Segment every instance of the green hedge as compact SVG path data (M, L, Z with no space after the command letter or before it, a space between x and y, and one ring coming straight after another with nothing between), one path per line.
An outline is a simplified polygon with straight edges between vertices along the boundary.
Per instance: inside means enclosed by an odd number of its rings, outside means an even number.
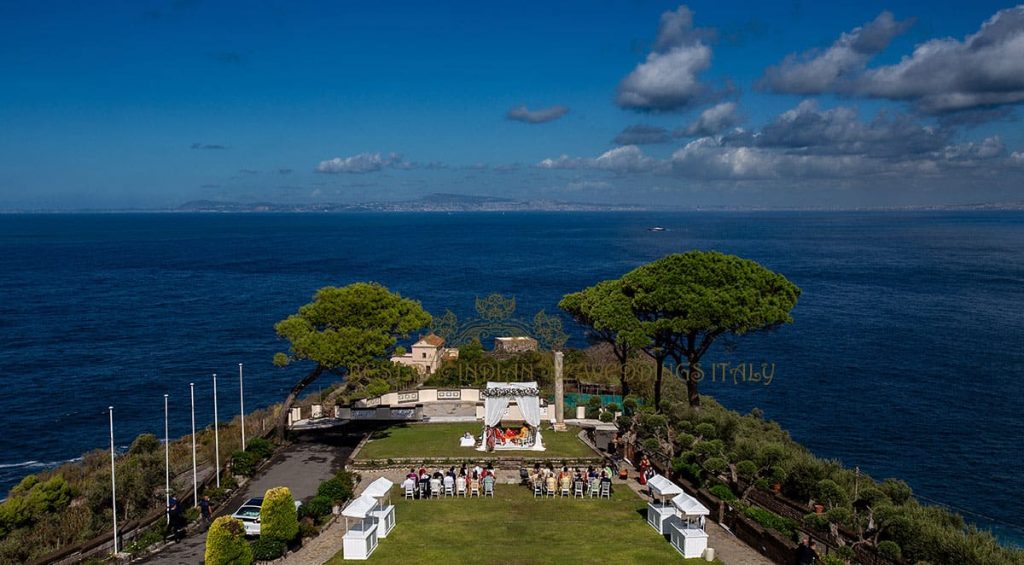
M279 558L285 553L287 546L284 542L276 539L264 537L262 536L252 543L252 552L254 560L263 561L270 561Z
M253 550L245 538L243 525L240 521L229 516L222 516L215 519L207 532L205 558L205 565L247 565L253 562Z

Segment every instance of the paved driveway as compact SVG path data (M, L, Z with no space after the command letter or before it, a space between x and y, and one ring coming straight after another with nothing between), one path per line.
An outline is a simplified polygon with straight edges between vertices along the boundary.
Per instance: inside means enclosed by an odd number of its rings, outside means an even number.
M344 465L352 450L362 437L363 433L343 428L326 430L311 430L295 437L292 444L274 456L270 465L254 478L237 494L216 512L215 516L230 514L245 500L253 496L262 496L267 489L278 486L288 486L296 499L304 499L315 494L320 483L329 478ZM156 565L195 565L203 562L205 547L205 532L191 535L179 543L173 544L144 562Z

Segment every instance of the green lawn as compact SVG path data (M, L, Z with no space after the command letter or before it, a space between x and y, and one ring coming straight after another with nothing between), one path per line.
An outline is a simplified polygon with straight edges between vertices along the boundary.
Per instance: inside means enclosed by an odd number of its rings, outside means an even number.
M496 451L489 453L479 452L473 448L459 447L459 438L467 431L477 436L481 431L478 423L438 423L434 424L417 424L393 427L378 433L360 450L354 459L361 462L372 460L432 458L469 459L473 460L507 458L577 459L600 458L591 448L578 439L579 428L570 427L567 432L542 431L542 438L547 451Z
M668 542L645 522L645 503L626 486L616 483L613 499L534 498L531 491L523 486L498 484L493 498L406 500L394 492L397 526L370 557L369 562L413 564L462 563L500 564L569 563L708 563L701 560L684 560ZM340 551L328 564L335 565L345 564Z

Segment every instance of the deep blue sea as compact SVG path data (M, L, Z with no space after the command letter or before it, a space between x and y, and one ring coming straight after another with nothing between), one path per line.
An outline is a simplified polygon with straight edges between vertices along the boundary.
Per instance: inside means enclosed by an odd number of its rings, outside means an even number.
M3 215L0 220L0 485L4 491L25 474L108 444L107 405L115 405L117 443L125 446L137 433L163 431L163 393L171 394L173 437L189 432L188 382L196 381L199 422L211 422L210 373L223 374L221 417L237 414L237 362L246 363L246 406L252 408L280 400L303 368L274 369L271 354L283 348L272 325L307 301L318 287L371 279L418 300L435 315L449 308L462 318L474 315L474 298L495 292L516 296L517 314L530 319L538 309L556 313L559 297L667 254L693 249L716 250L751 258L787 276L804 290L791 325L771 333L750 335L713 346L709 362L772 362L777 366L771 386L703 383L703 390L740 412L759 407L820 456L836 458L875 477L904 477L920 496L955 507L1008 542L1024 543L1024 213L693 213L359 214L217 214ZM584 345L580 328L570 325L574 345Z

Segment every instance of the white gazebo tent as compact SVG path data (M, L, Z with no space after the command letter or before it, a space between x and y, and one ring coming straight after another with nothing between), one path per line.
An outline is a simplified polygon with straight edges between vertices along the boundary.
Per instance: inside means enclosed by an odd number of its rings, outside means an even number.
M479 451L491 449L502 450L523 450L544 451L540 429L540 411L539 390L536 382L488 382L486 389L482 391L485 401L484 434ZM525 440L506 440L498 437L497 427L508 412L509 404L514 401L518 408L523 420L530 430L531 436Z
M376 519L377 525L377 536L380 538L386 538L395 525L395 508L390 499L390 491L394 484L393 482L384 477L379 477L368 485L362 495L374 498L377 502L377 506L369 513Z
M707 547L707 540L708 536L705 530L705 521L710 512L705 506L689 494L681 493L671 500L679 519L670 524L670 542L686 558L698 558L703 556Z
M370 514L378 505L376 499L366 495L362 495L351 502L342 512L346 520L346 532L343 538L343 559L348 560L366 560L377 547L378 543L376 519ZM349 529L349 517L359 520Z
M684 492L680 487L660 474L656 474L647 480L652 499L648 504L647 515L647 522L662 535L670 534L670 524L677 519L675 506L669 501Z

